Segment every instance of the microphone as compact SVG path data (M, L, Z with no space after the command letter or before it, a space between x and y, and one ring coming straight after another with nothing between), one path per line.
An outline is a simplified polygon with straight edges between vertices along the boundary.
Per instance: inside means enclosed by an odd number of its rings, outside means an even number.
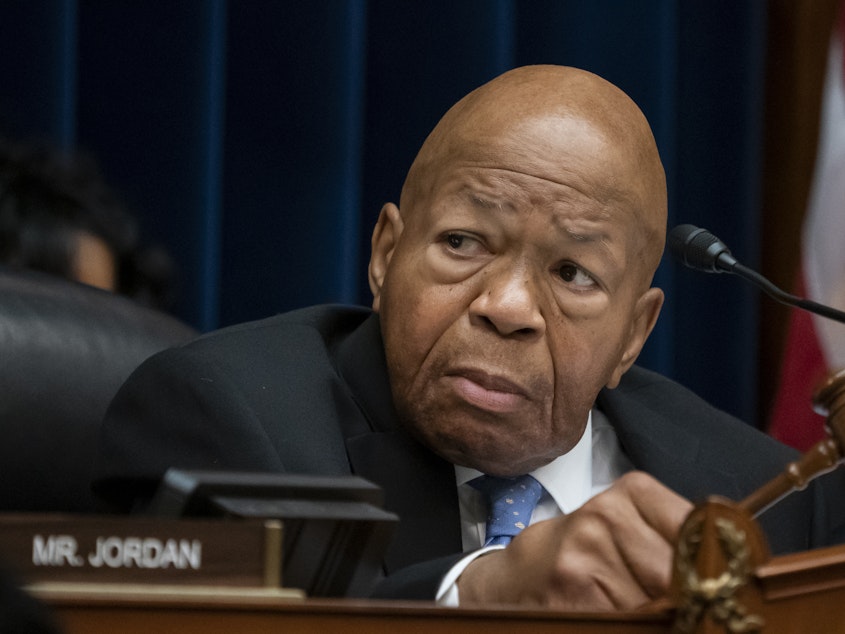
M714 235L708 231L690 224L677 225L670 232L667 239L670 252L686 266L693 269L706 272L732 272L737 262L726 245Z
M667 240L669 250L675 258L689 268L710 273L733 273L752 283L777 301L806 310L841 323L845 323L845 312L810 300L800 298L785 292L757 272L739 263L722 241L707 230L688 224L677 225L670 231Z

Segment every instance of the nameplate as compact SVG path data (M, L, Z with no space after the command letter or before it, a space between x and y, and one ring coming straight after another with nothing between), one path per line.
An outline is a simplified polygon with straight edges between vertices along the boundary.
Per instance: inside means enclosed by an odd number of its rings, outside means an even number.
M143 517L0 513L0 561L25 583L60 582L213 585L241 587L281 587L282 525L279 520L190 520Z

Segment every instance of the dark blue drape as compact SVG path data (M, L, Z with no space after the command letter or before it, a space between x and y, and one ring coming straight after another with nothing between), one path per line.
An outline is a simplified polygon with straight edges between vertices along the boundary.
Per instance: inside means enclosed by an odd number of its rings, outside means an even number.
M86 149L99 159L106 175L140 215L147 240L165 245L178 262L182 282L177 313L203 331L317 302L370 302L365 275L370 230L384 201L397 200L404 174L422 140L446 108L469 90L512 66L533 63L563 63L593 70L622 87L640 104L653 125L669 176L671 225L685 221L703 225L724 238L747 265L757 264L765 5L762 0L437 0L398 2L391 0L249 0L180 0L164 3L135 0L7 0L0 5L0 132L21 139L37 138ZM664 262L656 279L668 295L661 321L640 362L679 380L725 409L756 424L757 292L726 276L703 276Z

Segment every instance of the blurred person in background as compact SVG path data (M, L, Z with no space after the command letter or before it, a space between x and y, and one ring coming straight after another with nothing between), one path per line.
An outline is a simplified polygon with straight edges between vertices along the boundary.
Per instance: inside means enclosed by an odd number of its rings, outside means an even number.
M64 152L46 145L26 144L0 139L0 263L14 269L32 269L73 280L131 297L144 305L167 311L173 304L173 265L170 256L160 248L141 246L138 222L114 190L107 185L95 161L90 157L78 152Z

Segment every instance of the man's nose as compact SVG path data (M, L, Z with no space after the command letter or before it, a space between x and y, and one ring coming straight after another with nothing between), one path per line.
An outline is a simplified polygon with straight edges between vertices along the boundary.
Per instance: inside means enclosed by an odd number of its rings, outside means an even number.
M544 333L545 322L539 306L537 284L527 269L522 267L507 267L495 272L490 271L482 284L478 295L470 306L470 316L472 320L491 325L503 336L518 335L530 336Z

